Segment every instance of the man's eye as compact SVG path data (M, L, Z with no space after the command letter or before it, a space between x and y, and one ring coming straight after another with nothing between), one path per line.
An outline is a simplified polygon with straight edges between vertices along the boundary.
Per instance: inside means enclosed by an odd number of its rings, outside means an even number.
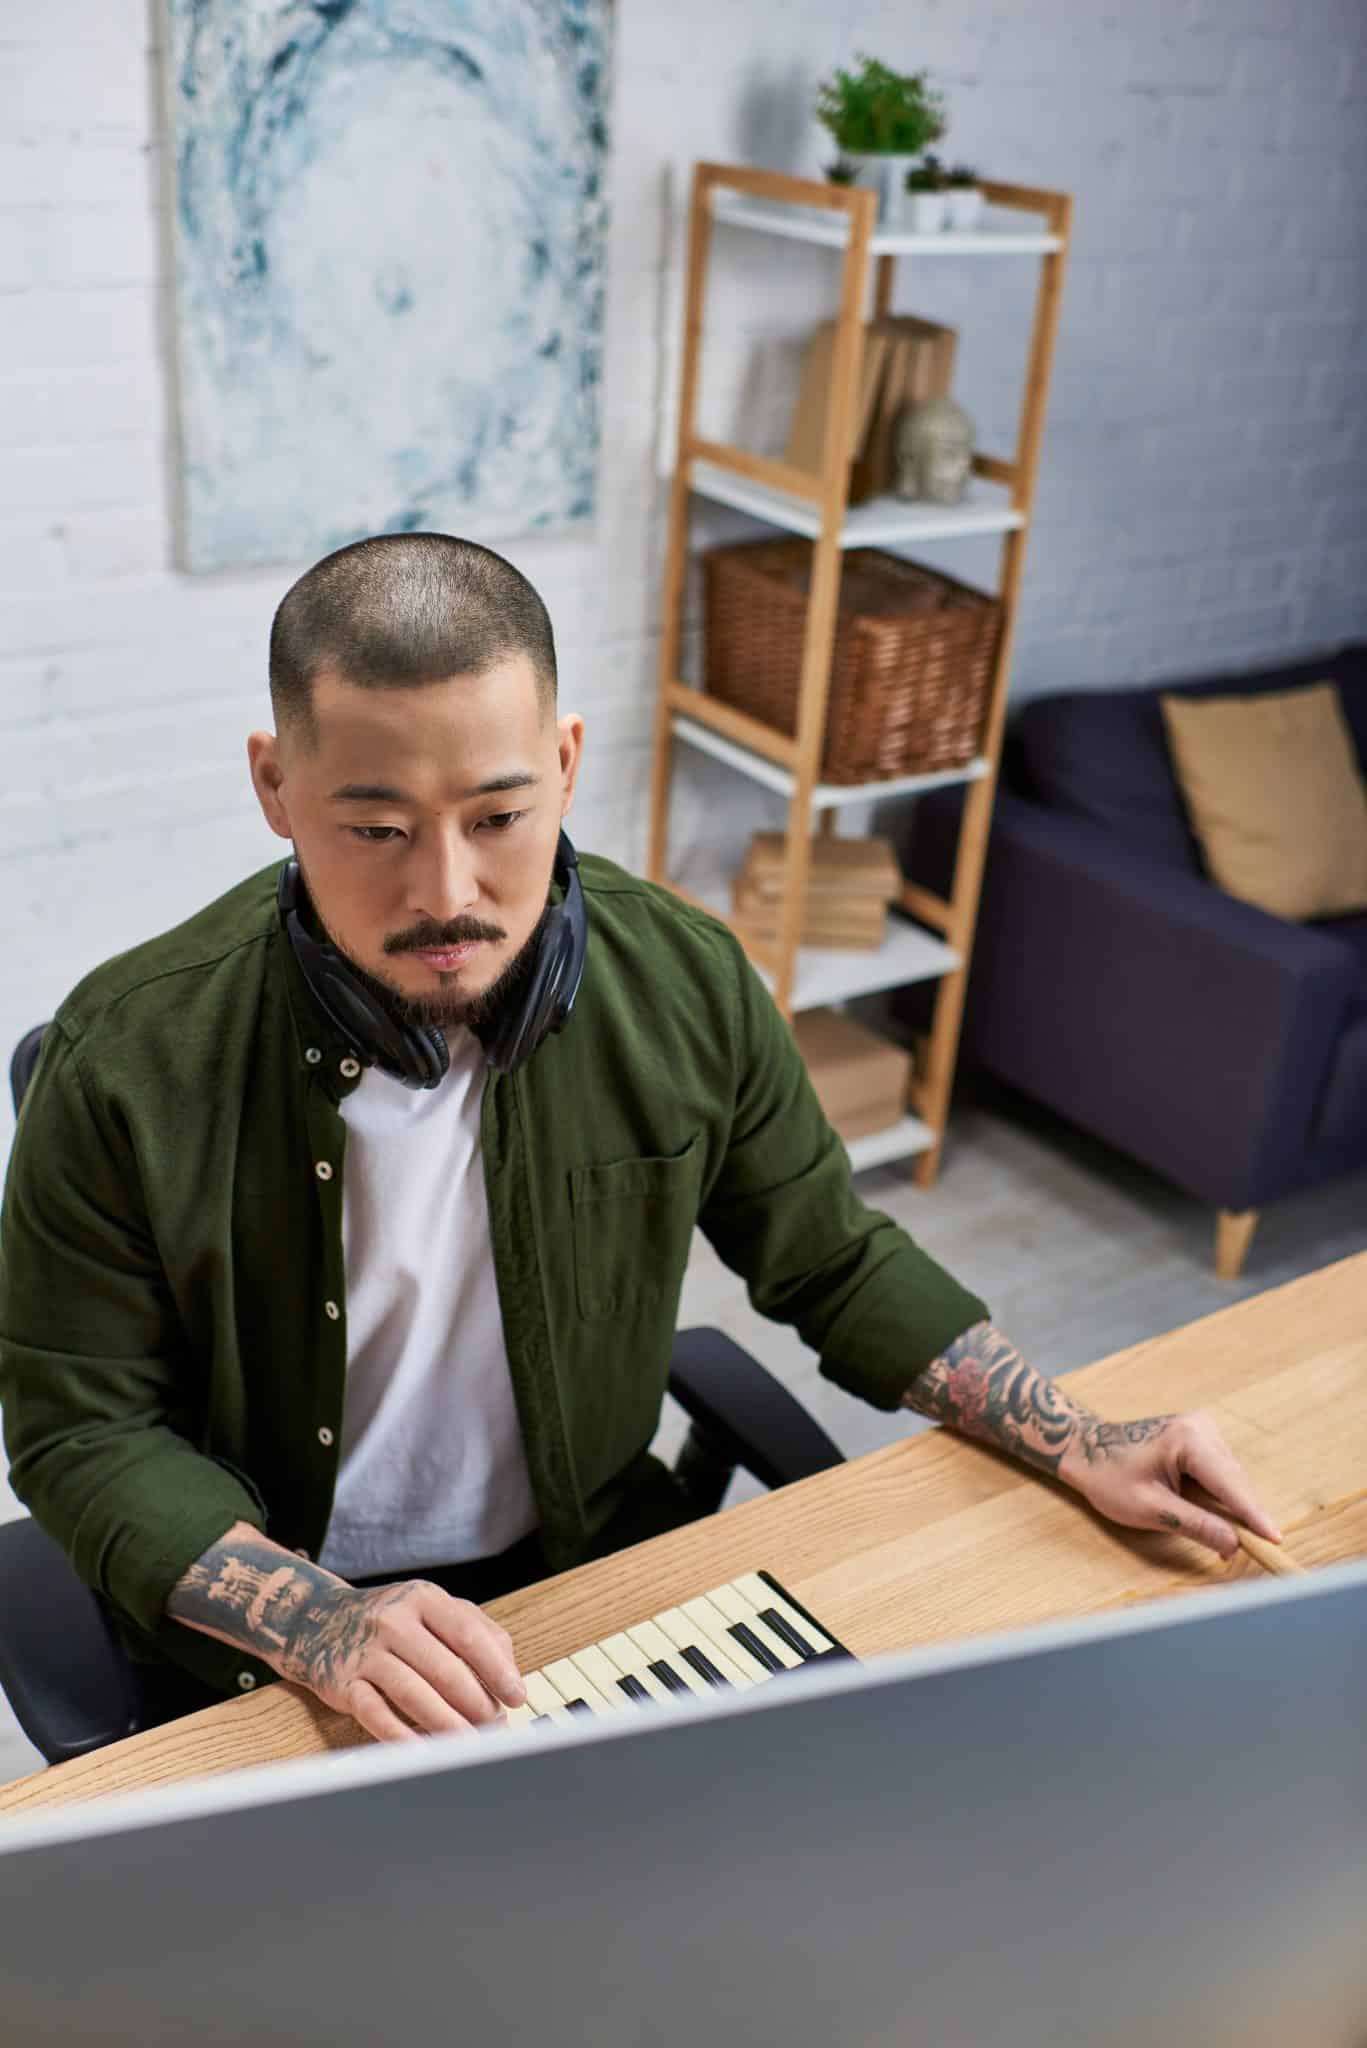
M491 827L497 832L502 832L507 830L526 813L520 811L510 811L504 813L492 814L481 821L483 825Z
M395 834L399 828L376 826L370 827L352 827L348 829L364 843L376 845L388 844L390 840L369 837L373 834Z

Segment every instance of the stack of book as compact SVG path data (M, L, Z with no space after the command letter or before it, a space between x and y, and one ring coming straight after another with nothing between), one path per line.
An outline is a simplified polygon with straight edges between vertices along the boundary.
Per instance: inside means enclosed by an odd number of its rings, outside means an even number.
M814 947L875 950L884 942L888 907L900 894L902 878L891 843L884 837L843 838L832 836L812 840L801 942ZM742 938L772 944L778 941L783 898L786 843L783 833L755 833L744 864L733 879L732 922Z
M957 330L911 315L887 315L865 325L860 380L853 426L848 502L855 504L892 491L895 482L894 433L898 416L906 405L951 393L957 341ZM799 395L786 450L786 461L810 474L821 472L836 324L829 320L817 329L805 356Z
M840 1011L824 1008L798 1013L793 1021L793 1032L827 1119L846 1142L884 1129L898 1122L905 1115L913 1068L912 1055Z

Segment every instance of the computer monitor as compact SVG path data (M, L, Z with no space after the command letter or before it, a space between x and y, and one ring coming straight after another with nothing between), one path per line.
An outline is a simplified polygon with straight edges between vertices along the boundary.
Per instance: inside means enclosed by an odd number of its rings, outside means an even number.
M699 2043L794 2048L1154 2048L1154 2043L1258 2048L1360 2048L1367 2039L1367 1565L1353 1565L915 1653L806 1671L725 1701L673 1704L548 1733L538 1728L349 1752L0 1822L0 2035L7 2048L284 2048L464 2048L699 2048Z

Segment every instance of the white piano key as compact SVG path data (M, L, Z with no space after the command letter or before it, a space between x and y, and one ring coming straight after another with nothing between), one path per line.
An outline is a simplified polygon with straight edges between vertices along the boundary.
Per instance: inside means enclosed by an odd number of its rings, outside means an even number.
M743 1574L734 1584L742 1596L752 1600L757 1609L772 1608L777 1610L797 1633L821 1654L836 1648L833 1638L816 1623L803 1614L756 1573Z
M570 1660L584 1675L607 1711L632 1712L635 1705L619 1688L616 1681L619 1675L611 1661L598 1645L591 1645L573 1654Z
M666 1701L672 1696L649 1669L650 1660L643 1649L633 1643L626 1632L622 1631L602 1640L598 1646L617 1669L621 1676L630 1676L638 1682L653 1700Z
M530 1724L536 1719L536 1711L528 1700L524 1705L506 1708L503 1726L510 1728Z
M563 1698L542 1672L523 1673L527 1696L527 1703L537 1715L547 1716L554 1721L562 1723L572 1723L573 1718L567 1711Z
M709 1696L714 1690L679 1657L676 1646L653 1619L629 1627L626 1633L654 1661L665 1659L691 1692L701 1696Z
M701 1632L701 1646L733 1684L742 1689L768 1678L771 1674L727 1633L726 1615L703 1595L680 1603L682 1614Z
M595 1713L604 1713L612 1710L593 1684L577 1666L572 1658L566 1657L549 1662L543 1669L545 1676L560 1694L567 1708L580 1699Z

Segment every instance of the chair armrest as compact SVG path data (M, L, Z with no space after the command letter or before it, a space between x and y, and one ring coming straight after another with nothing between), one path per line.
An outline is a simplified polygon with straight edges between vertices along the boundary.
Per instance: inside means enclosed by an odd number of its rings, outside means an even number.
M771 1489L842 1464L843 1454L792 1394L739 1345L718 1329L703 1327L675 1333L668 1389L698 1429L732 1468L738 1464Z
M136 1731L139 1724L131 1674L94 1593L81 1581L63 1550L28 1516L0 1525L0 1684L26 1736L50 1764L72 1759Z
M1111 832L1003 793L997 802L978 926L966 1029L971 1053L991 1070L1158 1170L1203 1201L1234 1210L1260 1206L1280 1192L1310 1140L1333 1055L1354 1000L1356 963L1349 949L1324 932L1280 919L1229 895L1199 875L1155 860ZM918 824L917 852L938 866L958 829L948 805Z

